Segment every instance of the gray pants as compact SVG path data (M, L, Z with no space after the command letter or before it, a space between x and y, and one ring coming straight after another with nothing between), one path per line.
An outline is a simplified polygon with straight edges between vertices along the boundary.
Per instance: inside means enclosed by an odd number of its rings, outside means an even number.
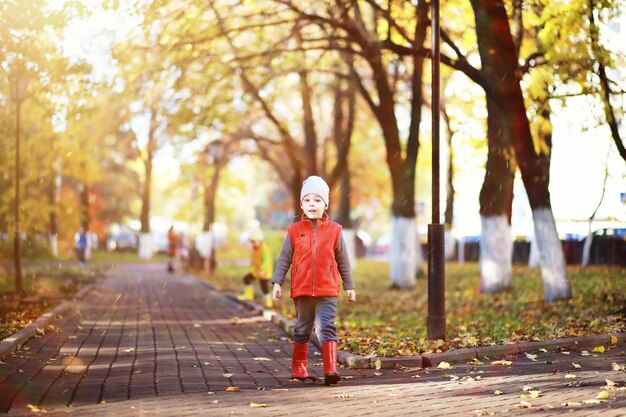
M336 315L337 297L323 297L301 296L295 298L294 301L296 312L296 322L294 328L294 341L298 343L308 343L311 335L314 323L316 326L316 333L321 343L338 340L336 333L335 319Z

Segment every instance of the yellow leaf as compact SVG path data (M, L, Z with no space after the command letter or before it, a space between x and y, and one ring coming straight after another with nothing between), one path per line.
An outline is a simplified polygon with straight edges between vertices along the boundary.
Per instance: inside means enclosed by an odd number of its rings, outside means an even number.
M615 371L621 371L625 370L625 367L623 366L618 365L617 363L613 362L612 365L612 370Z
M236 387L232 386L231 387L227 387L226 391L229 392L239 392L241 391L240 387Z
M567 379L574 379L578 377L574 374L566 374L565 377Z
M613 387L617 385L614 381L608 379L604 380L606 381L608 387Z
M597 399L601 400L608 399L608 393L607 391L603 391L599 393L598 394L596 398Z
M581 365L577 363L572 362L573 368L576 369L582 369Z
M48 412L44 409L34 405L30 404L27 405L27 406L31 411L35 413L40 412L46 413Z
M492 360L491 365L497 365L508 366L512 364L512 362L511 361L503 360L499 360L497 361L493 361Z
M618 342L618 338L615 336L611 336L610 340L611 344L617 344Z
M499 395L503 394L503 392L499 390L495 390L494 393L494 395Z
M605 352L605 350L604 346L599 346L595 347L592 351L592 352L603 353Z
M437 368L442 369L450 369L453 367L447 362L443 361L438 364Z
M528 392L531 398L539 398L541 393L541 391L535 390L530 390Z
M382 364L380 360L381 359L377 359L375 362L375 368L376 370L380 370L382 366Z
M262 404L251 402L250 405L251 408L263 408L268 407L267 404Z

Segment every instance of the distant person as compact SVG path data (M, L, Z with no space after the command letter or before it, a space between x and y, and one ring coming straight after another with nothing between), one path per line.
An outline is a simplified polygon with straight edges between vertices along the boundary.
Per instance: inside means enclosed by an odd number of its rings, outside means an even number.
M84 227L80 227L76 233L74 237L75 245L75 249L80 265L83 266L86 264L86 254L89 247L89 242L88 235Z
M188 239L184 233L180 233L178 238L177 257L179 261L182 266L184 271L188 271L189 259L189 254Z
M337 338L335 321L340 282L343 282L347 302L355 302L356 296L348 252L341 233L341 226L329 220L328 215L324 213L329 201L329 187L321 177L311 176L303 182L300 196L303 213L300 220L288 227L288 231L272 278L273 288L273 301L278 302L282 294L281 287L285 280L285 276L291 265L291 297L295 305L296 315L292 362L292 378L302 380L308 379L307 361L308 343L315 324L316 333L322 346L324 381L327 386L339 383L340 376L337 370Z
M168 249L167 251L168 255L168 259L167 272L174 272L174 266L175 258L177 253L178 245L178 236L175 231L173 226L171 226L168 231L167 235L168 245Z
M269 308L273 307L272 298L270 293L269 282L272 276L273 270L273 258L270 249L264 241L264 237L262 231L258 229L254 229L250 234L249 239L251 246L251 271L243 277L244 287L243 293L239 295L239 299L246 300L254 300L254 291L253 282L257 279L263 293L263 304Z

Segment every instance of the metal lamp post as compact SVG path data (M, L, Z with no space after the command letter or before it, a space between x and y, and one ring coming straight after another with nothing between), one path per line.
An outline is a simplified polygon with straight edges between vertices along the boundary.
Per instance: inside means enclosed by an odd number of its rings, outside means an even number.
M431 61L432 67L432 206L432 223L428 227L428 299L427 338L432 339L445 339L446 332L445 299L445 288L444 227L440 222L440 163L439 147L440 131L440 29L439 0L431 0L431 19L432 49Z
M211 249L209 257L209 270L211 273L215 271L217 264L215 253L215 242L216 244L214 227L215 219L215 201L217 188L221 166L225 151L225 143L218 139L209 143L208 151L211 156L214 169L214 173L211 181L210 190L211 196L210 203L210 207L206 207L209 211L208 222L210 226Z
M19 213L20 203L20 167L19 163L20 157L20 137L21 105L26 96L28 80L26 74L24 63L18 62L14 70L9 76L10 91L11 99L16 103L16 108L15 155L15 216L14 239L14 254L15 276L15 288L17 293L24 293L21 266L21 255Z

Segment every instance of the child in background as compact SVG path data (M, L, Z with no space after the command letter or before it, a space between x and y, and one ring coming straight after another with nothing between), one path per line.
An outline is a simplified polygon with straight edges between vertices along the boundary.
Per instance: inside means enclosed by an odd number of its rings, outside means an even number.
M168 251L167 249L168 256L167 272L174 272L174 263L177 251L178 245L178 236L174 230L174 226L171 226L168 231L167 235L168 245Z
M259 229L254 229L250 234L249 239L251 246L251 254L252 268L251 272L247 274L242 278L245 285L243 293L238 298L244 300L254 300L254 292L253 281L258 279L263 295L263 302L264 306L269 308L273 307L272 299L269 287L269 281L272 276L273 266L273 260L271 252L269 248L264 241L263 232Z
M294 343L292 361L292 378L302 380L308 379L307 364L308 345L314 324L317 324L316 332L322 345L322 353L324 365L324 380L326 385L333 385L339 382L340 376L337 370L337 339L335 321L340 279L346 292L347 301L354 302L356 298L347 249L341 234L341 226L329 220L328 215L324 213L329 201L329 187L321 177L311 176L303 182L300 199L303 212L300 221L289 226L272 280L273 286L273 300L277 302L281 298L282 292L281 287L284 282L287 271L291 265L291 294L296 310L296 323L294 327Z

